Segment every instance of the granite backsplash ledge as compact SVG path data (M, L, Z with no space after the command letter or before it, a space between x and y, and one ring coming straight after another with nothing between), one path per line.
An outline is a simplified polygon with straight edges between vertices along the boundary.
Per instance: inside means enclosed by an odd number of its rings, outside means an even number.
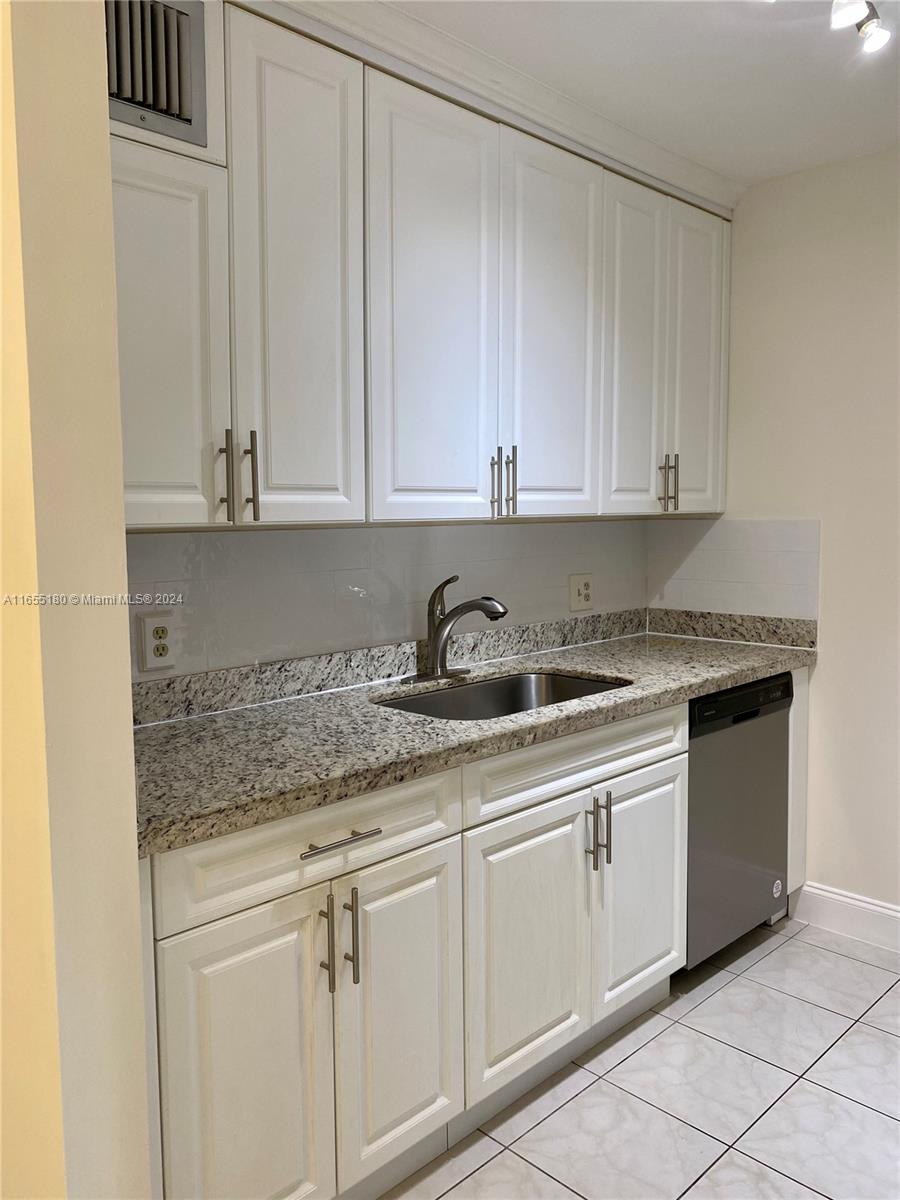
M132 687L134 725L175 720L412 674L424 648L423 643L404 642L279 661L135 682ZM601 641L646 632L647 612L643 607L528 624L513 625L455 635L450 641L449 662L457 666Z
M815 649L817 644L817 621L813 619L762 616L676 609L650 608L648 612L648 632L683 637L691 637Z

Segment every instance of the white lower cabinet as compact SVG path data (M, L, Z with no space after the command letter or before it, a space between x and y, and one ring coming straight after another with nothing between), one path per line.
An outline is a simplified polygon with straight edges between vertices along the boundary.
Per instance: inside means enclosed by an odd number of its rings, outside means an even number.
M685 965L686 944L687 754L603 784L594 790L600 803L600 840L610 846L601 850L594 878L593 939L594 1023Z
M157 965L165 1192L168 1200L229 1200L249 1197L329 1200L335 1193L332 1009L327 977L319 964L327 955L327 928L319 913L325 907L329 888L324 884L159 943Z
M467 1104L473 1105L590 1027L591 895L587 856L587 814L592 794L585 789L464 834L465 879Z
M345 1190L462 1112L464 1105L463 1069L462 890L460 840L456 837L338 880L334 885L335 911L339 916L338 981L335 996L335 1050L339 1187Z
M686 715L684 707L652 720L659 726L655 754L671 756L626 773L638 741L648 739L647 717L621 724L615 746L601 729L592 756L581 735L561 740L552 761L536 762L533 748L486 761L481 767L487 791L506 780L502 804L522 806L484 823L484 805L468 808L469 829L161 940L156 950L165 1195L170 1199L328 1200L351 1190L410 1152L459 1114L498 1092L631 1000L636 1000L685 964L687 753L671 754ZM232 835L254 849L259 888L284 872L283 854L261 853L258 830ZM293 818L289 833L299 847L315 837L325 854L330 848L319 829L320 813ZM154 863L153 888L181 895L183 864L179 857L172 871ZM398 788L366 798L366 804L386 806L377 823L389 831ZM463 779L459 770L440 776L449 796ZM228 856L248 867L239 841L231 841Z

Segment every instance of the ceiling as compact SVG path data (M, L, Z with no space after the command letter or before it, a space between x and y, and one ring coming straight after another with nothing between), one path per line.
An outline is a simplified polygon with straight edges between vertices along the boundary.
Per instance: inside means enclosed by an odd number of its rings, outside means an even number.
M575 0L397 0L389 6L450 35L585 106L614 123L696 163L743 184L887 148L900 137L900 0L878 0L879 14L896 36L876 55L863 54L855 29L830 31L830 0Z

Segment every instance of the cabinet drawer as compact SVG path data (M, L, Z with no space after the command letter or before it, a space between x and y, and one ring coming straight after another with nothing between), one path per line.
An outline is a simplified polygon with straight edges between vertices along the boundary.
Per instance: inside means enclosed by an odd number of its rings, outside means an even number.
M455 769L405 783L364 796L159 855L152 858L155 936L159 939L360 868L461 830L460 771ZM377 828L382 833L301 861L311 844L323 847L350 837L352 831L367 832Z
M688 710L685 704L493 757L462 767L464 824L469 827L567 792L572 792L688 750Z

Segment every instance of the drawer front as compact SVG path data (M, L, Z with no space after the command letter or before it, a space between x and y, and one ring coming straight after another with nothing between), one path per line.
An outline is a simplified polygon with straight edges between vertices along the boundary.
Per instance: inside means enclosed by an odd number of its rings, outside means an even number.
M461 823L460 770L456 769L411 781L364 796L159 855L152 858L155 936L159 939L341 875L460 831ZM312 844L321 847L379 828L380 834L301 860Z
M470 827L568 792L574 791L686 751L688 747L688 710L686 705L679 705L584 732L564 737L463 766L463 817L465 826Z

